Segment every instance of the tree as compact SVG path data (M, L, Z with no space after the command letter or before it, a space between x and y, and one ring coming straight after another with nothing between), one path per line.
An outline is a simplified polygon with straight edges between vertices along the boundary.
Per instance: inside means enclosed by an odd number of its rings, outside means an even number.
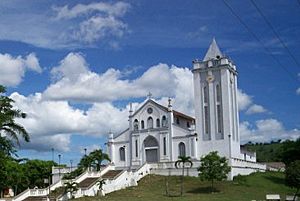
M300 188L300 160L296 160L298 161L291 162L287 167L287 168L285 172L286 180L286 184L291 187L294 188L296 188L296 192L294 197L294 201L298 193Z
M67 192L71 192L70 193L72 197L73 198L74 198L74 194L78 189L78 184L75 182L69 182L65 183L65 190L66 194Z
M198 168L200 180L206 180L211 181L211 190L213 193L214 187L214 180L219 181L223 180L227 178L227 174L230 172L231 168L228 166L227 161L225 157L221 157L219 156L217 151L213 151L215 152L210 152L210 153L203 157L201 157L200 161L201 163L199 168Z
M31 141L30 140L29 134L27 132L24 127L19 124L18 125L15 121L16 118L26 118L26 114L22 112L18 109L15 109L13 106L14 100L4 95L0 95L0 133L4 133L9 137L15 141L18 146L19 144L19 140L18 136L21 135L23 139L27 142ZM6 88L4 86L0 85L0 94L4 94L6 92Z
M181 184L181 197L183 194L183 187L184 173L185 167L190 168L191 168L193 164L191 160L191 157L183 156L179 156L177 161L175 162L175 166L177 169L181 166L179 165L182 164L182 169ZM187 165L189 166L186 166Z
M96 170L99 171L100 171L101 166L103 162L103 161L107 160L105 161L111 161L108 155L109 154L103 153L101 149L96 149L98 150L95 150L89 154L90 159L91 163L91 165L95 165L96 166Z
M104 183L105 185L105 180L100 178L97 182L98 188L99 191L97 191L102 193ZM101 195L102 195L102 194L101 193Z

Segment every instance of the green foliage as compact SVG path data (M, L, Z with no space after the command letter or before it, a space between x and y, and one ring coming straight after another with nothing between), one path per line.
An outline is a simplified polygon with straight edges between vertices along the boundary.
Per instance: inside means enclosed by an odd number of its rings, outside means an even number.
M283 163L288 164L291 162L296 160L300 160L300 138L299 138L295 141L288 141L290 140L284 141L278 140L277 142L273 141L270 143L258 143L254 144L250 142L248 142L245 146L248 150L257 152L256 153L258 163L259 162L285 162Z
M69 182L64 184L66 185L63 187L65 187L65 191L66 193L69 192L71 193L72 197L74 197L74 193L78 190L78 184L75 182Z
M247 182L247 178L246 180L247 176L244 176L239 174L236 176L234 176L233 180L235 184L241 185L245 185Z
M99 150L95 150L88 155L84 155L81 159L77 167L77 169L68 174L64 175L63 179L73 179L75 178L84 172L87 168L92 167L93 167L98 171L99 171L101 166L104 161L110 161L110 160L109 156L105 153L103 153L101 149L97 149Z
M223 180L227 178L227 175L230 171L231 170L227 163L227 161L225 157L221 157L219 156L217 151L213 152L211 152L205 156L201 157L200 161L201 163L199 168L198 168L200 180L206 180L211 181L211 188L213 191L214 186L214 182L215 180L219 181Z
M292 162L288 165L285 174L286 172L286 184L291 187L297 189L296 193L296 195L300 188L300 160L299 160Z
M3 95L6 91L5 87L1 85L0 86L0 132L1 132L5 133L8 137L12 139L19 145L19 141L18 137L20 134L22 138L27 142L30 140L29 135L23 126L20 125L15 122L15 118L26 118L26 114L17 109L16 110L13 106L14 100L4 95Z
M182 169L181 184L181 189L180 194L182 197L183 193L183 188L184 172L186 167L189 168L190 168L194 165L193 164L191 160L191 157L187 156L189 157L185 156L179 156L177 161L175 163L175 167L178 169L180 167L180 163L182 165ZM189 166L186 166L187 165ZM168 190L167 191L168 193Z

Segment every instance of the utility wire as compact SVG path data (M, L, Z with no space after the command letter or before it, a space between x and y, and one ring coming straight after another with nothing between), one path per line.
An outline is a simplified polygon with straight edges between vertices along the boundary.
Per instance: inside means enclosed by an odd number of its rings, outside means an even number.
M264 20L268 25L271 29L276 37L280 42L282 45L286 50L292 59L293 59L297 66L298 67L300 68L300 64L290 50L287 46L283 41L276 30L274 28L270 22L266 17L261 10L257 5L254 0L250 0L251 2L262 17Z
M292 79L298 83L298 81L296 77L294 77L294 76L290 71L286 69L284 65L281 64L281 63L263 43L259 38L250 28L240 17L226 1L227 0L223 0L224 3L231 12L239 21L246 29L259 43L264 49L279 65L283 70L287 72Z

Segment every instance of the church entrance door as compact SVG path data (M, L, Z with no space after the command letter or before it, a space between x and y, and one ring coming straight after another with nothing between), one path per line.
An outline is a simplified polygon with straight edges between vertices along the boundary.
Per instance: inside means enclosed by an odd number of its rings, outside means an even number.
M156 139L152 136L148 136L144 141L145 154L146 158L146 162L151 163L155 163L159 161L159 145Z

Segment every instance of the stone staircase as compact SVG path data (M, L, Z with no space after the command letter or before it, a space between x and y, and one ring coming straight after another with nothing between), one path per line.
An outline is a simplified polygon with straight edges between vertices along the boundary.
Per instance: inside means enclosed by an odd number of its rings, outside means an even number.
M109 171L102 176L102 179L113 179L114 178L122 172L124 170L111 170Z
M100 178L98 177L94 177L96 178L87 178L78 184L78 188L87 188L94 183Z
M99 191L99 187L97 184L97 180L100 178L106 180L102 190L103 195L111 192L126 188L130 186L136 186L139 180L146 175L150 173L151 166L148 164L144 164L134 171L130 170L116 170L113 165L109 165L98 172L94 172L88 171L84 172L83 174L72 180L72 182L76 182L78 185L78 190L73 195L77 198L85 196L95 196ZM68 192L66 195L64 186L66 182L71 182L68 180L61 180L51 185L49 188L41 189L28 189L20 194L14 197L11 201L62 201L70 199L70 195ZM50 188L50 196L48 194Z

